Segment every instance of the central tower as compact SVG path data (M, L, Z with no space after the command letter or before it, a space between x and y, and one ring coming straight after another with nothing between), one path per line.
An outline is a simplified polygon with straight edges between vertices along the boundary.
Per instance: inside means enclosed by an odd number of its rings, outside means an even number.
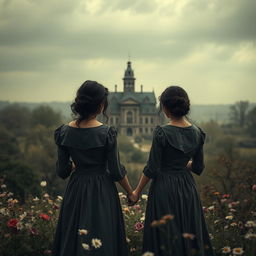
M124 92L135 92L135 83L134 72L131 67L131 61L128 61L127 64L127 69L125 71L123 80L124 82Z

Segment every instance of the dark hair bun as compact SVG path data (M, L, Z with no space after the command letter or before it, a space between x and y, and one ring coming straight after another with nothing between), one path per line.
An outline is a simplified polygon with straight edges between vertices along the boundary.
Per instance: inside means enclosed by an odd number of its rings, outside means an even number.
M160 101L161 107L164 106L170 113L172 115L176 117L181 117L188 114L190 110L190 101L188 96L185 90L182 88L178 86L171 86L167 88L166 88L164 92L162 93L160 97Z
M102 85L94 81L86 80L80 87L77 92L76 97L74 101L71 105L71 109L73 113L76 117L79 124L82 120L87 119L93 116L94 115L99 113L101 105L103 104L103 113L106 117L106 110L108 106L108 100L107 102L108 93L108 89L106 88Z

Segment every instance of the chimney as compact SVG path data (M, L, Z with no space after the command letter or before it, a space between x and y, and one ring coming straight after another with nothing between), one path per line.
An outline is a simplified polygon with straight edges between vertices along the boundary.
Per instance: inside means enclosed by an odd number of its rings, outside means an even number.
M115 92L117 92L117 85L115 85Z
M143 93L143 85L141 85L141 93Z

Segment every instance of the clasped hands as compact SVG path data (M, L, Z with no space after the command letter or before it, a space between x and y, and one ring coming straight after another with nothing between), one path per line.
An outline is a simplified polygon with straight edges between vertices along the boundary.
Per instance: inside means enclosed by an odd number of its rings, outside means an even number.
M139 193L135 190L133 191L129 194L127 194L127 204L128 206L132 206L136 204L138 202L140 195L140 193Z

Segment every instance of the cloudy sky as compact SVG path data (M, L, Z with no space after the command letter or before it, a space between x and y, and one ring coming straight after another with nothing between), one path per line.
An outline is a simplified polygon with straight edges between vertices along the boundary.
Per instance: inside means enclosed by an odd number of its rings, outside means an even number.
M144 84L144 90L150 91L155 90L157 97L166 86L174 84L183 86L188 92L194 104L207 104L232 103L239 100L248 100L256 103L256 14L256 0L0 0L0 100L40 102L45 101L67 101L72 100L79 85L86 80L96 80L113 90L116 83L122 91L122 79L129 52L136 78L136 89L140 90L140 85Z

